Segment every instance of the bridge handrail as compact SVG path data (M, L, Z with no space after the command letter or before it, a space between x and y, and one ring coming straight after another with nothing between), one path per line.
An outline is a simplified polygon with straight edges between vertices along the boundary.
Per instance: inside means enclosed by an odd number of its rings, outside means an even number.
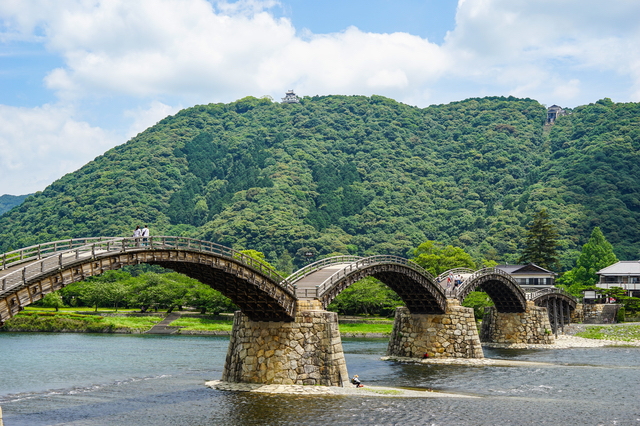
M436 282L440 283L442 279L447 277L450 273L455 275L456 274L472 274L476 271L474 270L469 268L459 267L461 268L456 268L445 271L436 277Z
M249 267L266 275L291 295L295 295L294 288L288 281L263 263L238 251L216 243L184 237L164 236L152 236L146 241L139 237L111 238L107 240L102 240L83 246L64 251L56 252L52 255L41 259L24 267L11 272L1 278L0 295L13 288L26 283L28 279L40 273L53 271L73 263L82 256L89 254L92 259L105 253L117 252L140 251L151 249L184 248L200 252L217 254L221 256L238 261L244 265ZM48 261L49 265L44 264Z
M316 286L316 298L320 297L330 289L337 281L363 266L368 266L373 264L386 263L400 264L410 268L434 281L433 275L414 261L396 256L390 255L377 255L365 258L362 258L339 270L326 279L322 284Z
M538 298L547 294L560 294L565 296L571 299L576 303L578 303L578 299L570 293L565 290L561 288L554 287L547 288L541 289L535 292L527 293L526 296L527 300L534 300Z
M40 260L44 256L49 257L50 254L69 250L77 247L81 247L87 245L89 241L99 241L116 239L118 237L90 237L86 238L75 238L55 241L34 245L0 254L0 270L5 270L12 266L27 262L33 260Z
M462 290L466 288L472 282L476 279L482 276L487 275L495 274L504 276L515 283L519 289L520 287L512 276L512 275L498 268L494 267L488 267L490 268L485 268L475 271L472 275L468 277L460 284L458 288L450 291L451 295L456 297L463 292Z
M350 263L364 258L363 257L350 255L344 255L342 256L337 256L321 259L306 266L293 273L287 277L289 283L293 284L311 273L323 268L328 265L339 263Z

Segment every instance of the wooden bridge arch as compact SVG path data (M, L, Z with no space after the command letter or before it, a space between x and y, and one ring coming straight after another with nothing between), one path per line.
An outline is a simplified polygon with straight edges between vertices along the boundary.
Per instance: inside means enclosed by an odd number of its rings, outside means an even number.
M291 321L295 318L296 298L293 287L283 278L260 262L232 249L214 243L179 237L149 237L148 242L138 238L120 238L116 239L102 238L60 241L31 247L4 254L0 266L0 324L17 313L24 307L67 285L101 273L128 265L143 263L156 264L185 274L219 291L234 302L250 319L264 321Z
M480 288L492 299L496 308L497 312L506 313L518 313L525 312L526 308L526 296L524 291L512 277L508 273L496 268L485 268L475 272L465 279L455 293L455 297L462 303L467 296L473 291Z
M300 270L287 278L296 288L296 293L300 299L315 299L320 301L324 310L333 299L352 284L368 276L373 276L387 285L400 296L412 314L441 314L445 312L446 304L446 297L443 291L436 283L432 275L414 262L399 257L382 255L365 258L350 256L344 256L321 260Z
M554 333L560 328L564 330L565 320L567 324L571 324L571 311L577 309L578 299L566 291L560 288L553 287L540 290L536 292L527 294L527 299L533 301L536 306L543 307L547 309L550 324Z

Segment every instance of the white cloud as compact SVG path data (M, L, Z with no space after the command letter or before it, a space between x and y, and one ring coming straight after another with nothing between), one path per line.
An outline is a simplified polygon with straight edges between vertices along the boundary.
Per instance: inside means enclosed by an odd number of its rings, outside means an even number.
M0 180L2 184L0 194L24 194L42 190L55 179L75 170L116 144L117 140L101 129L91 126L85 122L74 120L72 110L63 107L48 105L36 108L22 108L0 105Z
M139 133L152 126L162 119L168 116L176 113L183 107L172 107L161 102L157 101L153 101L147 109L138 108L134 110L126 110L123 115L134 120L126 136L130 138L135 136Z
M77 100L97 96L132 96L146 99L167 96L179 97L187 104L206 101L230 101L246 95L270 94L276 97L285 89L292 88L303 94L380 94L425 105L433 98L446 103L459 86L467 86L467 97L483 93L510 94L543 99L561 93L577 102L590 96L588 80L612 73L627 80L631 87L622 92L634 100L640 87L639 54L640 32L636 17L640 15L640 2L624 1L609 3L593 0L538 0L466 0L458 2L456 28L449 32L442 46L406 33L383 34L366 33L354 27L330 34L297 33L289 20L275 18L269 11L278 2L253 0L208 2L204 0L113 0L107 1L63 0L57 1L4 1L0 7L7 35L26 38L42 33L48 48L64 57L65 65L50 72L44 82L63 99ZM580 80L583 84L563 87L570 80Z

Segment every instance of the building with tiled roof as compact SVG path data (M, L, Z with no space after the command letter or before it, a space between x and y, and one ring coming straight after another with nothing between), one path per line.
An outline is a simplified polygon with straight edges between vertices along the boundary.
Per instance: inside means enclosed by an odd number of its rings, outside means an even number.
M556 274L539 266L532 263L525 265L498 265L495 267L511 275L526 292L534 292L544 288L554 287Z

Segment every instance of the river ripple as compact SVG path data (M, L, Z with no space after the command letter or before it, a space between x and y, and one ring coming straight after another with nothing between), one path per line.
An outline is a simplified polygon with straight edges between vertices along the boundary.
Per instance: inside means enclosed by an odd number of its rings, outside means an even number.
M637 402L640 389L640 348L605 348L558 350L509 350L485 349L486 357L554 363L553 367L472 367L437 365L413 365L381 361L387 341L344 339L343 344L350 375L357 373L367 383L373 385L421 388L481 396L477 399L451 398L445 399L358 397L309 397L222 392L203 387L204 380L220 379L228 343L228 338L165 336L128 336L72 334L0 333L0 400L6 426L33 425L175 425L262 424L285 425L314 424L545 425L640 425L640 407Z

